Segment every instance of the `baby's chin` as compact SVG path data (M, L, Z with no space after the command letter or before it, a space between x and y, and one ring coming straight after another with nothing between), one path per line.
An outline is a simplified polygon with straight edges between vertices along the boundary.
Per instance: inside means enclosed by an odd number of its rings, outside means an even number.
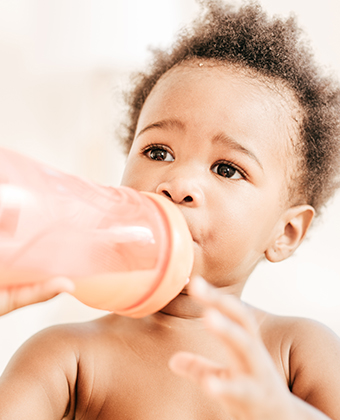
M233 285L239 281L232 280L233 276L230 275L227 267L223 264L219 265L213 263L211 264L206 263L204 260L195 260L194 265L190 277L191 280L196 276L200 276L210 284L216 287L227 287ZM183 290L183 291L187 290L188 286L187 284Z

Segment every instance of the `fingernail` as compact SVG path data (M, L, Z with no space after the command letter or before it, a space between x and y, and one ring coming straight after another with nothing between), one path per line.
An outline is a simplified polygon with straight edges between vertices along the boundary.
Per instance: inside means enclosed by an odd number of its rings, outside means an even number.
M218 310L211 308L206 311L206 317L208 322L214 327L218 329L224 329L228 326L225 318Z
M191 283L191 287L193 291L196 295L202 296L206 296L209 291L208 285L207 284L205 280L200 276L196 276Z
M217 378L215 376L211 376L207 378L206 383L208 389L211 393L216 394L220 392L221 392L221 381Z

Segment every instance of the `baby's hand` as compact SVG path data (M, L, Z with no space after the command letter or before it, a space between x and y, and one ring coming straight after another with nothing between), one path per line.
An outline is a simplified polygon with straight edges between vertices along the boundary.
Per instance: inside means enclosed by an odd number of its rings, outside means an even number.
M21 307L40 302L50 299L62 292L72 292L74 289L74 285L72 281L67 278L59 277L45 281L47 282L40 282L32 285L18 286L7 288L0 288L0 315L3 315Z
M205 322L210 331L219 337L225 347L230 360L227 366L221 366L200 356L189 353L181 352L174 355L170 361L170 368L176 373L193 381L205 389L210 395L218 400L224 407L227 415L236 420L275 420L292 419L291 411L293 398L288 389L280 377L273 362L258 333L258 326L251 312L235 297L221 294L201 278L195 278L190 287L190 293L206 306Z

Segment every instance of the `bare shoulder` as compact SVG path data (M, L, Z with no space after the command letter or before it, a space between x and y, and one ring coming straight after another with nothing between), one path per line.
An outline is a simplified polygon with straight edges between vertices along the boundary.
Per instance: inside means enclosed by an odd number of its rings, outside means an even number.
M106 339L115 335L115 326L119 327L119 316L116 321L113 316L108 320L109 316L105 316L91 321L79 323L59 324L44 329L34 335L21 346L14 356L13 360L20 358L29 358L32 363L36 359L39 365L53 366L54 364L62 362L64 367L79 365L80 356L90 351L94 347L96 348L102 344L101 341ZM54 363L50 363L53 359Z
M9 370L11 373L14 368L24 369L26 360L29 360L31 366L36 364L34 371L37 372L44 369L49 365L50 361L56 358L60 361L62 359L70 356L77 340L75 333L76 329L70 325L57 325L45 329L37 333L28 339L16 352L10 361L5 371L5 375Z
M90 338L95 336L101 328L106 329L106 321L98 319L87 323L71 324L52 326L37 333L23 344L15 354L9 363L0 379L0 417L5 418L10 414L14 418L40 419L59 418L73 418L73 413L77 402L76 387L79 375L80 357L86 358L86 348L93 342L99 343L97 339L91 340ZM85 356L81 356L84 349ZM22 396L19 400L18 395Z
M99 319L93 321L81 323L59 324L44 329L35 334L31 337L20 347L15 356L29 353L31 354L31 358L39 358L41 362L46 359L54 358L58 353L61 357L67 353L73 352L76 358L77 349L81 343L90 335L95 333L96 329L103 322ZM41 355L44 358L40 359Z
M328 327L317 321L304 318L278 316L262 312L261 335L270 353L278 356L287 373L287 382L292 393L326 413L332 418L332 414L340 413L340 338Z

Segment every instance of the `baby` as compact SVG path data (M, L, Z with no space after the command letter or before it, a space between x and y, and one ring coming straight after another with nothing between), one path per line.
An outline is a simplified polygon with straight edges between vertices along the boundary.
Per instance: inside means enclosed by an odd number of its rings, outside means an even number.
M128 156L122 184L139 190L155 192L171 200L183 213L192 235L195 249L195 261L190 285L159 312L141 319L131 319L111 314L87 323L55 326L41 332L26 342L13 357L0 380L0 419L32 419L229 420L313 420L340 419L340 339L324 326L306 319L280 317L242 303L240 299L244 285L257 264L264 258L272 262L282 261L292 254L304 238L313 220L337 187L340 146L340 89L335 82L321 74L307 49L301 42L294 20L269 19L253 2L238 9L212 1L190 30L183 32L169 52L157 52L149 72L139 75L129 98L130 112L125 143ZM4 295L9 305L4 312L28 302L33 289L24 289L27 296ZM71 286L65 282L35 294L37 301Z

